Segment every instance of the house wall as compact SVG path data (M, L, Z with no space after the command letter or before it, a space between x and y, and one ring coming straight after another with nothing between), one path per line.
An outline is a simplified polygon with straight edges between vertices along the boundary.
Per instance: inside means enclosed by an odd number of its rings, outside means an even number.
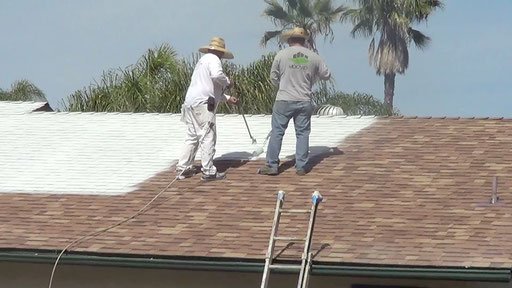
M142 287L161 288L221 288L260 287L261 274L257 273L182 271L178 270L127 268L83 266L73 265L61 265L57 269L52 288L138 288ZM384 285L393 285L418 288L451 288L455 287L466 288L512 288L510 283L493 283L429 280L366 278L312 276L309 288L351 288L351 284ZM0 262L0 288L34 288L47 287L52 266L47 264L39 264ZM290 274L276 274L271 276L268 288L279 288L296 287L297 276Z

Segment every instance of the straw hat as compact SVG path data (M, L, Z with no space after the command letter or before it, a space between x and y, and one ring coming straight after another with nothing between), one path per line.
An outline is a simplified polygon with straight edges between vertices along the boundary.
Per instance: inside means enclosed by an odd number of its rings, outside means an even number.
M310 37L308 32L304 29L302 28L296 27L283 33L282 34L281 38L283 42L287 42L289 38L302 38L306 40Z
M228 59L232 59L235 57L234 56L230 51L225 48L225 42L223 38L219 37L213 37L211 40L209 45L199 48L199 52L204 53L208 53L208 50L213 50L223 52L224 54L222 58Z

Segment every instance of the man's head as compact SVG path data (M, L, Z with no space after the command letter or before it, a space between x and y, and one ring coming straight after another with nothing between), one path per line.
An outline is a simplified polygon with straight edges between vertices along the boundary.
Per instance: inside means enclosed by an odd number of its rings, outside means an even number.
M298 37L290 37L287 42L290 46L296 45L298 44L302 46L305 46L305 41L306 39Z
M225 48L225 42L223 38L219 37L213 37L211 40L209 45L199 48L199 52L204 53L211 53L219 57L219 58L232 59L234 58L234 56L230 51Z
M305 44L306 40L310 37L308 32L304 29L302 28L296 27L283 33L281 37L283 42L287 42L290 46L294 45L298 45L305 46Z

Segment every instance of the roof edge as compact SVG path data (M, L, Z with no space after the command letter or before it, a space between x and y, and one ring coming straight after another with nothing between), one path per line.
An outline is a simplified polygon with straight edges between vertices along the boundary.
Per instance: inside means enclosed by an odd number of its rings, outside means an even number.
M511 282L511 269L505 268L459 268L404 266L400 267L377 265L365 265L329 264L325 263L319 264L314 263L311 270L313 275L361 277L396 278L446 280L478 281L485 282ZM123 256L107 254L86 254L68 253L61 256L60 264L141 268L164 269L177 269L192 270L246 272L263 273L264 264L261 260L257 262L249 259L222 259L205 257L200 259L191 257L175 258L160 258L146 255L134 256ZM32 251L5 250L0 252L0 261L53 264L56 259L58 253L38 250ZM296 269L282 268L275 271L279 273L296 273Z
M379 120L383 119L400 120L478 120L501 121L512 121L512 117L488 116L414 116L394 115L390 116L382 115L318 115L314 114L311 118L324 118L347 119L351 120L360 119L372 119ZM160 115L181 117L181 113L171 112L112 112L100 111L102 112L90 111L65 111L43 110L36 110L29 114L34 114L34 112L44 112L45 114L64 115ZM242 115L234 113L230 114L220 113L215 115L218 117L238 117ZM245 117L270 117L272 114L244 114Z

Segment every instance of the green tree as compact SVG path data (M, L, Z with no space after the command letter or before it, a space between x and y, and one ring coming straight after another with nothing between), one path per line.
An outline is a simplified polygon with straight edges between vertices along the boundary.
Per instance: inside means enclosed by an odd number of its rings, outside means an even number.
M125 69L110 70L104 73L100 81L73 93L68 99L64 106L67 111L125 112L143 112L174 113L179 112L185 96L195 64L198 59L199 54L194 54L192 58L186 59L178 59L173 49L168 45L163 45L155 49L151 49L138 60L136 64ZM276 89L271 83L269 73L275 54L270 53L247 65L243 66L228 62L224 62L224 71L235 83L234 87L225 93L239 97L240 101L239 107L221 105L217 111L223 113L271 114L275 97ZM335 90L332 83L327 82L320 85L315 92L315 100L318 105L329 104L340 106L349 115L389 115L382 102L375 99L369 95L356 93L352 94L346 94Z
M138 112L179 112L193 69L192 63L177 58L175 50L170 45L165 44L154 49L150 49L133 66L123 69L109 70L102 75L101 80L73 93L63 105L67 111Z
M42 90L28 80L18 80L12 84L10 90L4 90L0 89L0 101L47 101L45 95Z
M308 44L312 50L317 51L315 41L317 36L322 35L332 41L335 37L331 26L340 16L345 9L343 5L337 6L333 5L332 0L283 0L282 4L275 0L265 0L267 6L263 13L266 17L270 18L273 23L279 29L265 32L260 42L264 47L271 39L278 39L285 30L295 27L300 27L309 32L310 36Z
M354 37L360 36L372 39L369 45L368 54L370 63L376 70L376 74L384 76L384 102L389 109L393 109L393 100L396 74L404 74L409 64L409 55L408 48L412 42L417 48L424 49L430 43L430 38L412 27L413 24L417 24L427 20L429 16L434 10L443 6L442 1L432 0L353 0L357 4L357 8L349 9L343 12L341 17L342 21L349 21L354 25L350 34ZM376 46L376 38L379 38Z
M225 105L220 107L219 112L232 113L237 113L241 112L253 114L261 114L270 113L273 105L275 93L275 89L270 80L270 70L275 54L272 53L264 55L259 59L245 66L233 65L225 65L224 69L229 78L233 80L235 84L227 94L238 97L240 101L239 105L236 107Z
M371 95L364 93L355 92L351 94L337 91L331 83L325 83L318 88L314 93L315 102L319 104L319 108L323 105L333 105L341 108L346 115L370 115L383 116L400 115L400 112L396 109L392 110L387 107L381 100L377 99Z

